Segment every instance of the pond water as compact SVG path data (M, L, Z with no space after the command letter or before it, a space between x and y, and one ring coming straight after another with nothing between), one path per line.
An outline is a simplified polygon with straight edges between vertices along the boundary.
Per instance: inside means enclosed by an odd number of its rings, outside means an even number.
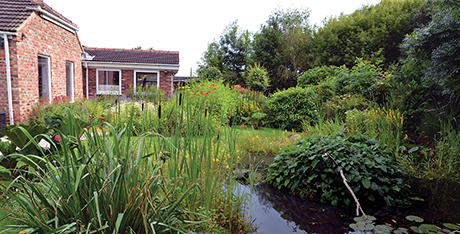
M265 185L259 185L254 187L253 195L250 201L251 205L250 215L254 221L254 223L258 228L256 233L273 234L306 233L343 233L348 229L343 227L346 219L342 218L341 212L335 207L308 201L295 197L289 195ZM251 194L251 189L248 185L237 184L240 194Z
M304 200L289 195L264 184L255 186L250 201L251 205L250 215L255 224L258 228L257 233L271 234L310 233L326 234L333 233L354 233L347 226L353 222L355 207L344 207L338 208L330 205L326 205L315 202ZM365 209L366 214L375 216L379 222L377 224L388 224L394 227L402 226L407 227L413 225L404 218L408 215L416 215L424 218L426 223L441 225L445 222L454 223L460 223L460 186L449 184L432 184L428 186L416 181L411 181L413 195L425 199L425 201L412 201L411 205L407 207L385 207L378 209ZM251 194L251 189L249 185L237 184L237 190L239 194ZM431 186L437 186L435 189ZM434 190L436 194L432 194Z

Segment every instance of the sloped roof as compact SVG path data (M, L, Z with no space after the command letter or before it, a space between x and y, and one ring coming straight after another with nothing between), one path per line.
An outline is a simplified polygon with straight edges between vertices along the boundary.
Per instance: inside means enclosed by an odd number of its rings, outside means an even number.
M73 25L76 26L76 25L66 18L54 10L49 6L39 0L0 0L0 31L9 31L13 32L31 15L33 10L29 8L40 8L52 14Z
M83 50L90 55L95 57L90 61L101 62L107 62L130 63L134 63L157 64L179 64L179 51L170 51L148 50L124 49L96 48L93 48L87 47Z

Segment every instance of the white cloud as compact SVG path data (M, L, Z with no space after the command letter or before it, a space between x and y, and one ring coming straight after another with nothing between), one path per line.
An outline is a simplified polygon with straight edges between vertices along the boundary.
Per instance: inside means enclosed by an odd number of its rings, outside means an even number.
M132 48L138 46L160 50L180 51L180 65L179 76L186 76L190 74L190 68L195 69L202 54L206 49L208 43L218 39L226 25L236 20L242 29L254 32L258 30L261 24L267 20L270 14L278 8L282 9L293 8L310 8L310 24L320 24L325 17L338 15L343 12L347 14L351 13L365 4L377 4L380 0L286 0L282 1L278 0L255 1L251 0L218 1L202 0L191 1L187 0L156 1L148 0L83 0L75 1L53 0L44 0L47 4L79 26L79 37L83 45L94 47L121 48Z

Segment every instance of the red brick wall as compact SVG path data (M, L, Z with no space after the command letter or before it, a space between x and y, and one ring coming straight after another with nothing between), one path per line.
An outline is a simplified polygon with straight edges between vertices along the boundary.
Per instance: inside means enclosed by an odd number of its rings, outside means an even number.
M160 71L160 88L165 91L165 99L170 98L172 94L173 78L173 73L170 71L166 73L164 71Z
M169 72L165 73L164 71L160 71L160 88L164 90L167 98L171 97L172 93L173 77L173 73ZM132 88L134 84L134 70L122 70L122 93L125 95L129 94L129 92ZM96 68L89 68L88 81L89 92L89 96L93 96L97 94L96 85ZM84 77L86 77L86 71L84 71ZM85 91L86 93L86 86Z
M75 99L83 98L83 87L81 57L81 49L80 44L76 35L44 19L33 13L26 23L18 30L19 36L10 41L10 59L12 79L13 99L13 105L15 120L18 120L17 116L28 115L32 107L36 104L39 99L38 82L38 55L42 55L50 57L51 74L51 82L52 97L54 98L59 96L66 95L66 61L70 61L74 63L74 89ZM0 94L6 91L6 76L4 70L4 63L1 59L4 53L3 48L0 53ZM0 109L5 108L7 95L1 95ZM25 37L21 36L25 33Z
M130 91L131 90L133 89L134 81L134 70L122 70L122 92L124 95L128 95Z
M7 110L8 106L7 91L7 82L6 71L5 56L4 45L0 46L0 110ZM0 36L3 40L3 35L0 35Z

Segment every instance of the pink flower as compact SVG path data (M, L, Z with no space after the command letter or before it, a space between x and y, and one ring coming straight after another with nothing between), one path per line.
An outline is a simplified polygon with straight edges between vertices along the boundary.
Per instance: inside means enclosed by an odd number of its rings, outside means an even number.
M89 129L92 127L88 126L85 128L89 130Z
M54 140L58 142L60 142L62 140L59 134L57 135L55 135Z
M98 128L102 130L104 128L102 126L98 126L100 127Z

